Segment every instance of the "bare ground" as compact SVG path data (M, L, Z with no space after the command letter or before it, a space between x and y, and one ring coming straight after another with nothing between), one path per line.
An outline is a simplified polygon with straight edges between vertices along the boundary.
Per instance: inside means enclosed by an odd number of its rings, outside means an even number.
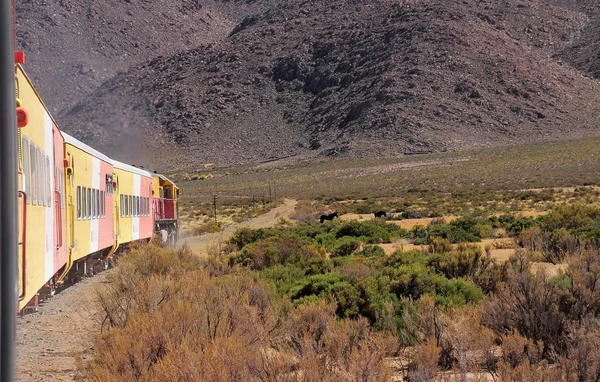
M15 376L15 381L71 381L75 379L76 366L75 361L75 355L79 353L85 358L91 348L92 338L99 326L96 318L99 310L95 302L96 291L99 286L107 281L107 275L112 271L107 271L90 278L85 278L80 282L64 290L41 305L37 312L25 315L17 320L17 335L16 339L17 353Z

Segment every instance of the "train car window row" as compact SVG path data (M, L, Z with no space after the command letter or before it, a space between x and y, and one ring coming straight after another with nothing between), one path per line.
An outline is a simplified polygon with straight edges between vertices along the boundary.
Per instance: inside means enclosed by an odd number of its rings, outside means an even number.
M87 187L77 186L77 220L88 220L105 218L106 209L105 198L106 195L104 191Z
M135 196L129 195L121 195L120 198L121 203L120 214L121 217L131 217L150 216L150 198L146 197Z
M52 206L52 200L53 196L51 182L51 172L50 157L32 142L30 142L26 136L22 136L23 162L24 191L27 196L27 203L30 204L48 207ZM59 183L60 179L57 178L54 180ZM61 187L60 183L58 186Z

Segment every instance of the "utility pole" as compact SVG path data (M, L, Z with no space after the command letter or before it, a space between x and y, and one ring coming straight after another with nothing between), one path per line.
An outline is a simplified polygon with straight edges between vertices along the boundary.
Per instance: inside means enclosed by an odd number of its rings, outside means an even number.
M271 186L271 182L269 179L269 203L273 202L272 201L272 193Z
M213 197L213 201L214 217L215 223L217 223L217 197L215 193Z
M18 166L17 153L17 133L15 87L15 40L13 11L14 3L7 0L0 3L0 185L0 204L2 208L0 212L0 381L14 381L15 341L17 306L17 279L18 267L17 262L18 248L18 185L17 170Z

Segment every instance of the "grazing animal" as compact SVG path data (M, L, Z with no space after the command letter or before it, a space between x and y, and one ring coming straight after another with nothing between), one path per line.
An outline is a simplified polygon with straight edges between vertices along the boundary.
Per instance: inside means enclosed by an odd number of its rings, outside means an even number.
M326 220L332 221L330 220L332 220L336 217L340 218L339 217L337 212L336 212L329 214L325 215L321 215L320 220L321 224L322 223Z
M374 212L375 219L376 218L381 218L383 216L387 216L385 211L378 211Z

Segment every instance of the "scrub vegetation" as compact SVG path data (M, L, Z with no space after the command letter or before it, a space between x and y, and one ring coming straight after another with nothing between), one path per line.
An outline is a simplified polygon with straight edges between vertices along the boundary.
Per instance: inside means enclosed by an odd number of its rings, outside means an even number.
M90 380L243 380L354 380L369 381L388 380L393 376L412 381L442 380L451 376L460 380L492 377L497 380L596 381L600 372L600 332L598 284L600 277L600 209L577 203L554 205L547 214L534 218L520 218L510 214L486 217L465 216L447 223L441 218L408 231L393 223L379 220L365 221L302 222L266 229L240 229L221 250L202 260L184 248L176 250L153 244L137 248L119 262L111 283L98 293L105 315L102 334L96 339L93 360L80 368ZM513 257L501 263L475 243L500 229L516 242ZM419 250L401 251L386 255L379 245L399 238L426 243ZM533 264L542 261L568 265L554 275L533 271Z

